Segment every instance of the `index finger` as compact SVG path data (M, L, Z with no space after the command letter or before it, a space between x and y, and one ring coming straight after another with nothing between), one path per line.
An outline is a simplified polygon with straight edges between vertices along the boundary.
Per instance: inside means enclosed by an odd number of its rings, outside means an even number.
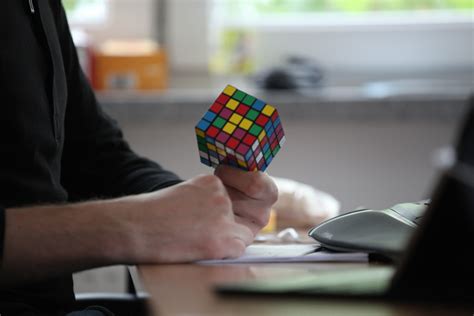
M220 178L224 185L231 187L241 192L250 198L258 200L276 199L278 192L276 185L272 179L266 174L260 171L252 172L241 170L230 166L220 165L215 170L215 175Z

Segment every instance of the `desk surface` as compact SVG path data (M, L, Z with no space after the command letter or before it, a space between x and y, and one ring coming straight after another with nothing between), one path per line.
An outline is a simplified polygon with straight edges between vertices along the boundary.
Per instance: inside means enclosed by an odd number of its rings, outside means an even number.
M367 266L367 263L331 263L312 263L310 264L267 264L212 266L207 266L187 264L165 265L143 265L138 267L142 284L150 296L150 302L154 315L166 316L171 315L183 316L212 315L218 316L235 315L269 315L273 316L302 315L406 315L471 315L473 311L464 309L444 306L422 305L403 303L393 303L378 301L336 300L317 298L300 298L261 296L223 296L215 293L213 289L214 284L226 282L316 273L325 269L360 267Z

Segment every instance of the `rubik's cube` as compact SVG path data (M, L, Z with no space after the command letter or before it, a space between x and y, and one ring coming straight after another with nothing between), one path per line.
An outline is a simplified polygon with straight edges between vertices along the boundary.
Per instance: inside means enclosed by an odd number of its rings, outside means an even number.
M196 126L196 130L200 159L203 164L214 167L220 164L231 165L247 171L265 170L280 149L286 139L284 133L277 110L272 106L228 84Z

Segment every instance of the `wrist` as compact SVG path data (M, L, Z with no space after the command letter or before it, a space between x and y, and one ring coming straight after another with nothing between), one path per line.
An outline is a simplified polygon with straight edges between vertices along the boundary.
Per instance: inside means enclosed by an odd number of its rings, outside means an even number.
M131 264L136 263L138 259L137 252L139 241L138 233L139 227L137 227L135 218L142 204L138 196L132 196L103 202L101 207L102 221L101 225L104 229L103 239L101 242L102 246L100 251L107 261L111 264Z

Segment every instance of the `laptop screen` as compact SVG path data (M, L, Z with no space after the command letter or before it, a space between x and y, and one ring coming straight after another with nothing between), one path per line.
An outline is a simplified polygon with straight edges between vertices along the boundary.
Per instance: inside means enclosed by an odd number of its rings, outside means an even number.
M473 166L474 166L474 95L472 95L469 101L469 105L467 114L463 125L459 134L456 151L458 160L459 162Z
M474 261L472 256L474 249L474 109L473 98L471 98L465 122L462 127L456 149L458 158L456 164L442 175L441 179L433 194L431 204L427 210L420 226L411 240L409 248L392 281L390 292L391 296L402 298L419 298L447 300L458 300L474 302L474 287L472 283L474 279Z

